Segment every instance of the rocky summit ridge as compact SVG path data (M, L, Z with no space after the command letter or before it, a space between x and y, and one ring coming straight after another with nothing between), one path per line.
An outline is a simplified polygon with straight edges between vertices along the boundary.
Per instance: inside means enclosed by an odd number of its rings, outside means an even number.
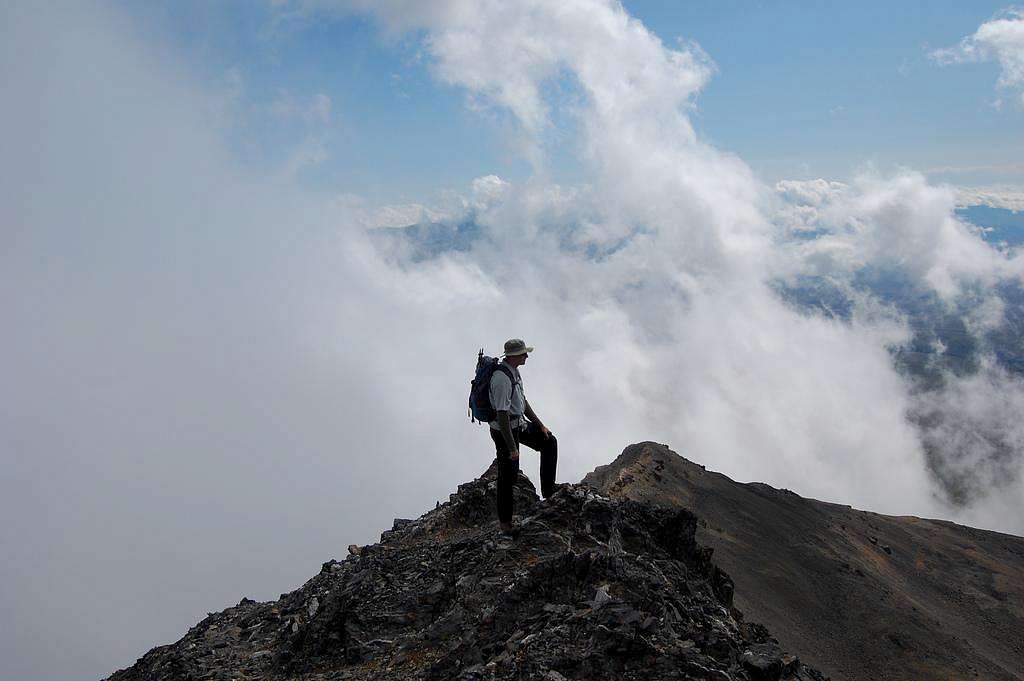
M187 681L230 679L332 681L346 679L545 679L549 681L576 679L702 679L728 681L822 680L826 677L783 650L763 625L746 622L733 605L733 583L696 541L697 518L685 508L667 508L641 501L613 499L584 484L566 485L545 502L521 473L515 489L517 511L522 515L521 534L515 541L501 538L494 519L494 467L474 481L461 485L448 501L415 520L397 520L376 545L352 546L344 561L328 561L308 583L270 603L248 600L201 620L178 642L150 650L130 668L113 673L109 681Z

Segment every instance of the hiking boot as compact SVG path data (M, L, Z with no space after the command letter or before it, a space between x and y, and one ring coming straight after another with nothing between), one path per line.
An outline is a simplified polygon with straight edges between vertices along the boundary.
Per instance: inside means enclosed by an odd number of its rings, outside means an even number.
M503 538L514 539L520 535L520 527L510 522L507 523L503 522L499 522L499 532Z
M555 483L550 492L543 497L543 501L547 501L551 499L551 497L558 493L560 491L568 487L568 483Z

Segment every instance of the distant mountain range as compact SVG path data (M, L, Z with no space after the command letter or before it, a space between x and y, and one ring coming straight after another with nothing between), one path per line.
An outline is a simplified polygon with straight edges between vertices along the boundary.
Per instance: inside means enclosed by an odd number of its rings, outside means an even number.
M996 293L1004 305L1004 323L977 336L970 331L967 321L976 299L960 300L952 310L933 291L924 289L899 269L868 267L855 274L853 291L870 294L882 302L890 304L906 316L914 335L908 345L892 349L898 368L919 379L922 388L936 387L942 384L942 372L969 373L977 368L980 352L990 353L999 365L1012 372L1024 375L1024 289L1019 282L1008 282L997 286ZM847 319L853 310L853 300L844 288L825 277L803 277L792 283L778 283L777 289L783 297L803 309ZM997 248L1011 248L1024 243L1024 212L981 206L972 206L956 210L958 215L978 228L979 236Z
M1016 211L982 205L974 205L957 209L956 214L962 219L980 228L986 241L998 245L1002 244L1013 246L1024 244L1024 211Z

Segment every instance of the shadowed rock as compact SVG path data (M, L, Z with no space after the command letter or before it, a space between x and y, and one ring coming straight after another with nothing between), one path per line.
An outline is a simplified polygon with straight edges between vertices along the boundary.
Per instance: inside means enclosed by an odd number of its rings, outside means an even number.
M825 678L782 650L763 626L746 624L732 605L733 583L695 540L697 517L683 508L660 508L649 503L610 499L583 485L567 485L543 503L523 475L516 488L517 508L523 515L520 538L502 541L494 521L494 470L479 479L461 486L449 501L415 520L397 520L377 544L350 548L344 562L326 562L318 576L275 602L258 603L248 600L204 619L175 644L153 649L130 668L113 674L110 681L210 679L548 679L707 679L765 681Z

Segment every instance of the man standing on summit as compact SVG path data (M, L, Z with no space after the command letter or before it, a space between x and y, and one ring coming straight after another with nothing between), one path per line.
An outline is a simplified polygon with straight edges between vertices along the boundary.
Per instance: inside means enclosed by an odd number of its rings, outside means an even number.
M504 345L504 358L490 379L489 394L491 405L497 414L497 418L489 423L491 436L495 444L498 463L497 492L497 512L502 533L514 534L512 522L513 514L513 488L519 472L519 445L523 444L540 452L541 494L546 499L556 491L555 479L557 462L557 440L532 409L524 394L519 367L525 364L534 347L527 347L522 339L510 339Z

